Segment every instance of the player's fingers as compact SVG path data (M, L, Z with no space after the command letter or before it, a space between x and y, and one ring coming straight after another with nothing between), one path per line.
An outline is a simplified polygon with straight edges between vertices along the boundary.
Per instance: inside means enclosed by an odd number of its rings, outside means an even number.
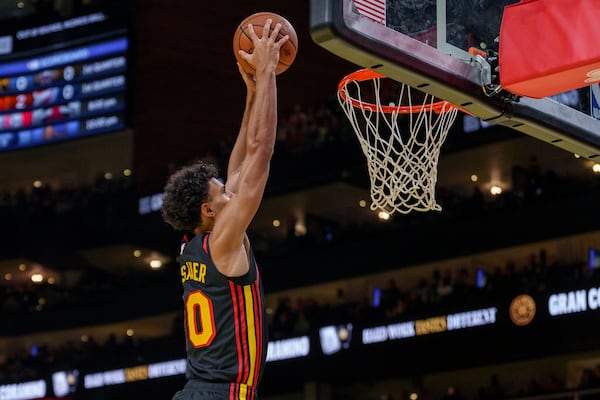
M279 47L283 46L289 39L289 35L284 35L286 36L281 37L275 44Z
M264 27L263 28L263 39L268 38L269 38L270 28L272 23L272 19L270 18L268 18L265 23Z
M251 54L248 53L243 50L238 50L238 54L245 60L249 62L252 59Z
M255 31L254 32L254 28L253 24L248 24L248 27L247 32L250 38L253 42L257 39L258 39L258 37Z
M272 33L270 37L274 39L277 38L282 27L282 25L281 23L277 23L274 28Z

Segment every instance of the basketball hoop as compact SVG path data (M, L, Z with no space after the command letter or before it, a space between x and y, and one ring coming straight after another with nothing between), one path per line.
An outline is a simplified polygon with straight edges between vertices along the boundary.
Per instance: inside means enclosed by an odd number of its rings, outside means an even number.
M407 84L394 81L377 72L367 69L362 69L343 77L338 86L338 99L355 132L367 161L370 180L371 210L384 211L391 215L395 212L406 214L412 211L441 211L441 206L435 201L435 190L437 179L437 167L441 147L458 113L457 107L447 102L413 88Z

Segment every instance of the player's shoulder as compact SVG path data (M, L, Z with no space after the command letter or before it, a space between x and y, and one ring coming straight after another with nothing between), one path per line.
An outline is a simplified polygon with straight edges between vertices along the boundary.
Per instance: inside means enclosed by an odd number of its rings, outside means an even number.
M180 255L185 256L187 255L196 257L205 255L209 253L208 243L208 239L210 232L202 232L198 234L188 233L183 236L181 244Z

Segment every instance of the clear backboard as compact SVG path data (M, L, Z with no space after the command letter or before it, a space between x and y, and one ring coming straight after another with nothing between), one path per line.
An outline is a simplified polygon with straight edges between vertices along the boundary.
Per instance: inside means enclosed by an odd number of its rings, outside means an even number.
M319 45L336 55L354 63L359 67L369 68L393 79L450 102L489 123L506 126L592 160L600 160L600 121L592 117L593 101L590 87L541 99L515 96L509 93L492 93L493 84L498 75L494 64L504 7L519 0L311 0L310 30L313 40ZM468 51L473 48L479 49L479 54L484 54L487 61L482 63L482 57Z

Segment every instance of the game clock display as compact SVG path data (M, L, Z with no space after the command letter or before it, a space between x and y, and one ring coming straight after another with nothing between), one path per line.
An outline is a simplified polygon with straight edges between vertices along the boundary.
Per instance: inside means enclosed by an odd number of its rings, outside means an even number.
M74 30L67 36L63 31L61 42L7 55L0 60L0 152L38 146L51 143L121 130L127 126L127 78L129 39L124 29L120 29L111 34L81 34ZM100 27L99 20L104 21L110 17L101 13L102 18L89 19Z

